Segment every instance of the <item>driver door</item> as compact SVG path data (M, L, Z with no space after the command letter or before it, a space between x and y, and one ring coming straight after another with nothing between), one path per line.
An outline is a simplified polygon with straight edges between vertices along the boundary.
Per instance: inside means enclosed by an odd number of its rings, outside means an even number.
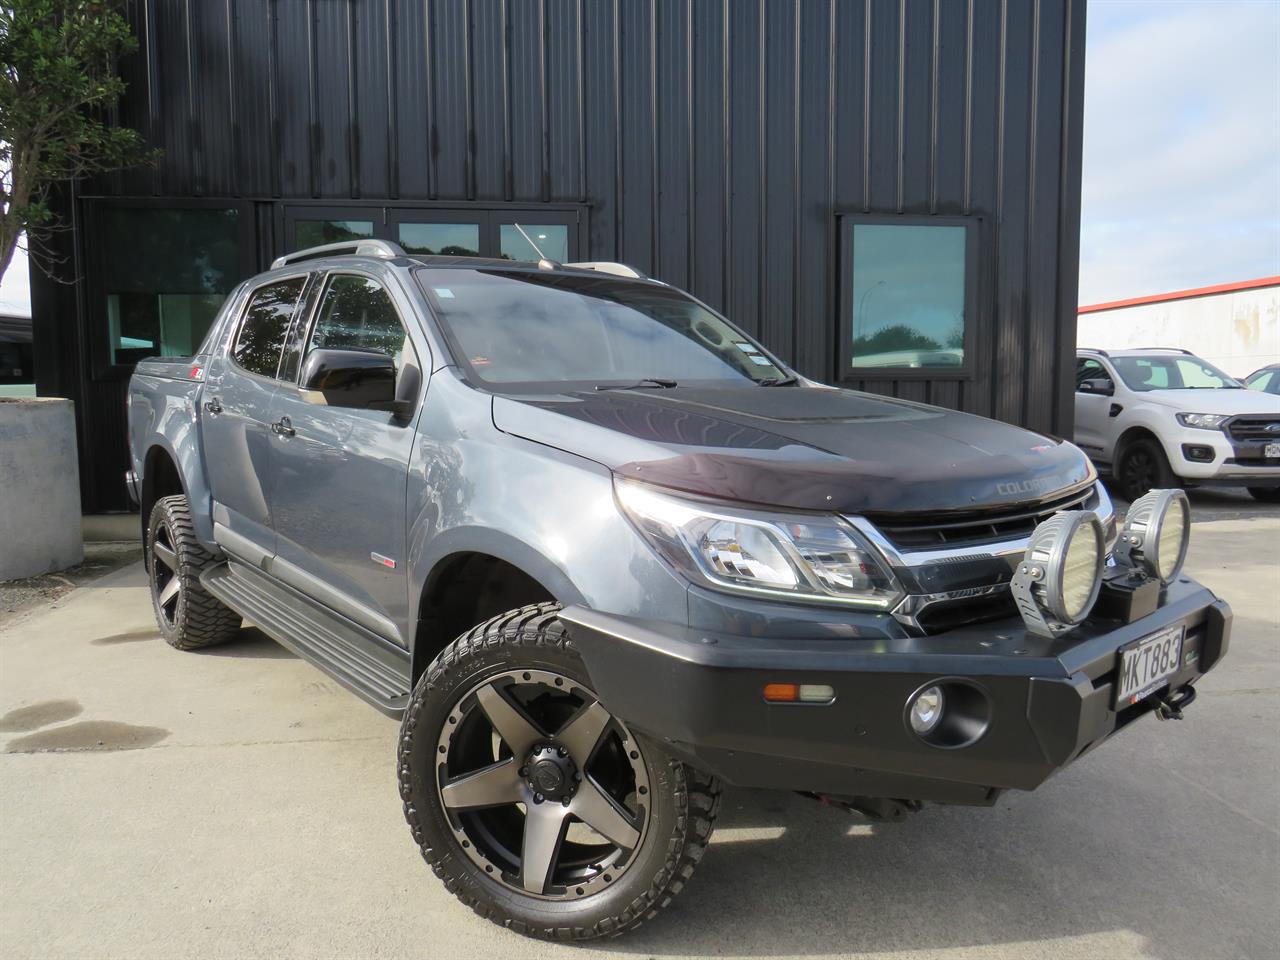
M1077 359L1075 405L1075 443L1092 457L1107 460L1111 456L1110 426L1113 395L1094 392L1082 389L1086 381L1109 380L1114 384L1113 373L1105 367L1101 361L1092 357L1081 357Z
M298 590L391 642L407 645L408 587L405 562L407 473L418 415L397 419L389 412L326 405L322 398L293 383L280 386L271 418L288 426L275 440L275 484L272 499L277 545L272 572ZM383 283L368 274L336 271L327 275L303 349L301 370L310 351L324 348L382 352L394 358L398 379L409 365L425 374L396 305Z

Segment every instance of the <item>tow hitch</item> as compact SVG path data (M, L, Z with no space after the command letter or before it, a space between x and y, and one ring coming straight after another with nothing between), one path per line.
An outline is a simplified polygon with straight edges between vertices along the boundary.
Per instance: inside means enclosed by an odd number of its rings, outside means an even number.
M1156 716L1161 720L1183 720L1183 708L1190 705L1196 697L1196 691L1193 685L1188 684L1175 693L1163 695L1158 698L1155 710Z

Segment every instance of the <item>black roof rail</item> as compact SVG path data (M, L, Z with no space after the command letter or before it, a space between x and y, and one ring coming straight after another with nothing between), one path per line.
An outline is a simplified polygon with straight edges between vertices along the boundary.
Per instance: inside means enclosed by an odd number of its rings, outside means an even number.
M355 240L345 241L307 248L276 258L271 265L272 270L297 262L324 257L345 255L370 256L389 258L404 256L405 252L401 246L391 241L372 238L363 238Z
M1128 349L1148 351L1168 351L1190 356L1194 356L1191 351L1183 348L1159 346L1145 346L1141 347L1126 348Z
M1077 352L1093 353L1105 357L1109 357L1107 351L1099 348L1083 347L1079 347Z

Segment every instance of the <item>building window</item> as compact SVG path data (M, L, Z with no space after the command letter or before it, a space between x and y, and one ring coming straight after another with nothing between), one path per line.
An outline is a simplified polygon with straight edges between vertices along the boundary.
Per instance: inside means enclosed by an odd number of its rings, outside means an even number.
M0 397L16 397L35 396L32 325L30 317L11 315L0 315Z
M842 220L842 308L841 312L842 378L889 376L896 379L911 371L930 377L969 376L976 259L976 223L956 218L922 217L846 217Z
M336 220L296 220L294 243L290 249L295 250L374 237L374 223L370 220Z
M244 275L242 211L235 207L166 208L148 205L104 205L96 209L93 254L97 259L96 284L105 306L109 365L129 365L146 356L184 356L196 352L225 298Z
M562 224L528 224L522 223L501 223L500 228L500 256L504 259L520 261L537 261L542 257L563 263L569 259L569 228Z
M399 233L398 238L400 244L407 253L415 255L480 256L480 225L476 223L401 222L398 226Z

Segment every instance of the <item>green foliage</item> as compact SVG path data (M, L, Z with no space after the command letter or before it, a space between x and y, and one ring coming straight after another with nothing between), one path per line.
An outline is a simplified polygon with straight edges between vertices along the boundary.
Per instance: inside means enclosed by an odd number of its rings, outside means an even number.
M855 356L867 356L882 353L916 350L941 350L943 345L938 341L905 324L895 324L880 328L872 334L856 337L853 344Z
M58 183L147 161L152 156L138 132L110 124L110 115L126 88L116 71L117 58L135 51L137 43L123 14L126 0L0 0L0 208L0 277L8 267L18 238L25 231L34 249L55 225L48 201L50 190Z

